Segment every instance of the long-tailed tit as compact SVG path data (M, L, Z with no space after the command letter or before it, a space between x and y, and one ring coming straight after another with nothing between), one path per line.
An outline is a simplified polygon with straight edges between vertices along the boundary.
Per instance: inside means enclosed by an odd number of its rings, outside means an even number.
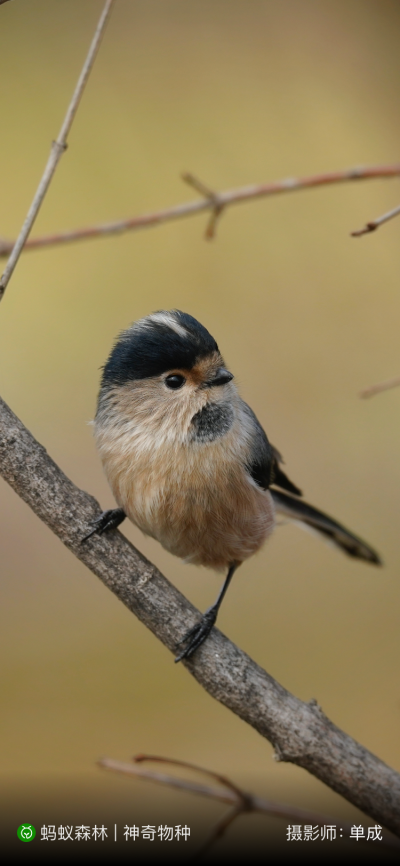
M117 527L126 516L146 534L156 539L169 551L187 562L228 572L217 600L183 638L176 661L190 657L208 636L216 620L221 602L237 567L260 549L274 529L277 514L281 514L314 530L351 556L379 565L380 559L373 549L334 520L301 499L301 492L283 472L281 455L271 444L252 410L241 398L212 336L195 318L179 310L156 312L142 319L120 334L104 367L95 422L95 438L105 472L119 507L102 513L87 537Z

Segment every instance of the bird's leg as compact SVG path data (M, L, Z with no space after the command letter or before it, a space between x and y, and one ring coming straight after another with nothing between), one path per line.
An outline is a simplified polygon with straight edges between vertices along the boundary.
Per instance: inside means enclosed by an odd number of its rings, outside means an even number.
M186 658L190 658L198 648L206 639L210 633L216 621L219 609L235 571L239 563L233 563L230 567L226 578L216 601L212 606L207 609L198 623L190 629L179 642L178 646L185 643L189 644L175 659L176 663Z
M91 531L80 541L83 543L95 534L102 534L118 527L126 517L125 511L121 508L107 510L101 513L100 516L93 521Z

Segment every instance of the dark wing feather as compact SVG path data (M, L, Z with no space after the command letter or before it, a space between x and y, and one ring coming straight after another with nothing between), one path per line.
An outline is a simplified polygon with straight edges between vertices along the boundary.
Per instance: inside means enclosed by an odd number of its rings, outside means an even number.
M271 446L274 458L273 473L273 480L271 483L278 487L298 496L302 496L302 491L292 482L281 468L280 464L284 463L283 457L278 450L273 446Z
M242 404L247 415L251 418L253 430L253 438L250 458L246 466L247 470L255 482L264 490L268 489L272 481L274 464L276 460L273 449L268 440L266 434L254 413L248 405L244 403Z
M280 466L283 461L281 454L275 447L270 444L264 431L256 416L247 404L244 404L246 413L251 417L254 427L254 435L251 459L247 467L248 471L255 482L264 490L268 489L271 485L275 485L288 491L293 494L300 496L302 495L301 491L287 476Z
M302 496L302 492L287 476L280 467L278 463L274 463L274 467L272 484L289 492L298 496Z

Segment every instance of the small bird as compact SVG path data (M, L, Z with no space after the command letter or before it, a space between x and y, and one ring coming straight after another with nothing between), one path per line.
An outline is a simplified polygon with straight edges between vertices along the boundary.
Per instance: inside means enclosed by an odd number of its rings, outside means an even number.
M95 423L95 439L106 475L119 507L102 513L83 540L117 527L127 517L144 533L158 540L163 547L186 562L228 572L216 601L182 639L176 660L189 659L208 636L215 622L223 598L238 566L259 550L274 529L278 513L313 530L351 556L378 565L382 562L372 548L327 515L301 500L302 493L283 471L281 455L271 444L252 410L241 398L213 337L195 318L178 310L156 312L134 323L119 335L103 370Z

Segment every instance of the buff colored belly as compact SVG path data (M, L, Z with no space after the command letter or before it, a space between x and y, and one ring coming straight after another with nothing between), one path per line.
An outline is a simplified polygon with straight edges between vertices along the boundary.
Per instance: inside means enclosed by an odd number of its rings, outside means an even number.
M164 476L164 484L155 483L152 473L136 473L129 478L126 473L116 486L112 484L117 501L131 520L145 533L155 538L170 552L186 561L217 569L225 569L233 562L241 562L257 552L274 528L275 516L272 498L269 493L255 488L244 476L225 479L225 483L218 485L201 476L185 478L185 474Z

